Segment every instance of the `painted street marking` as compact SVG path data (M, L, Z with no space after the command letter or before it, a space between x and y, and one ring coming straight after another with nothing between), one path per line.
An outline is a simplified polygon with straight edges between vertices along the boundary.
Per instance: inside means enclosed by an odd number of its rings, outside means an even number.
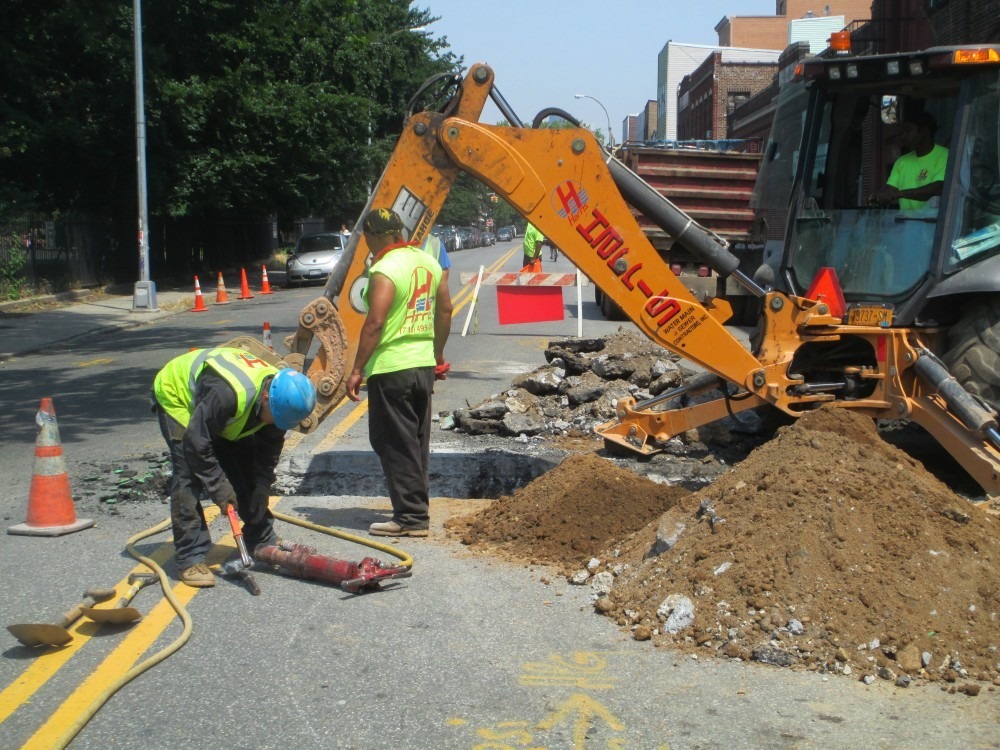
M82 362L77 362L75 366L82 367L87 367L106 364L112 363L114 360L110 358L98 358L93 360Z
M547 661L524 664L526 673L520 677L520 684L527 686L551 686L555 685L594 690L607 690L615 687L618 679L604 676L607 665L606 660L597 654L586 652L575 652L570 660L560 656L550 656Z

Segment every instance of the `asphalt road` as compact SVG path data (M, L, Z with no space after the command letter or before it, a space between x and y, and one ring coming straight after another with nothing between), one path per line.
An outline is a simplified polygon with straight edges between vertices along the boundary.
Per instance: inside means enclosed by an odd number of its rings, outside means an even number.
M900 689L762 666L693 658L633 641L590 609L590 589L570 586L541 568L526 569L470 555L440 530L446 516L476 509L482 501L459 493L471 461L503 475L497 445L435 430L433 462L457 468L435 486L432 538L398 544L415 559L413 576L384 591L355 597L328 586L260 571L260 598L227 581L202 592L178 586L192 619L191 638L178 652L119 690L76 736L73 748L508 748L909 748L1000 747L1000 698L988 689L975 698L945 694L936 687ZM188 347L218 344L236 335L257 335L266 319L276 342L293 330L300 309L318 289L278 290L277 294L195 314L180 313L128 331L92 336L0 364L2 514L5 525L23 521L33 464L34 420L40 397L54 398L71 483L77 493L102 466L162 452L159 435L147 407L147 390L158 367ZM85 717L92 700L135 664L179 638L183 629L156 587L141 591L134 603L145 619L129 627L79 625L70 647L27 650L7 634L0 658L0 747L51 747ZM56 539L0 535L0 559L5 581L0 611L4 623L53 621L90 586L121 586L135 563L124 551L127 538L166 519L169 506L157 500L108 504L91 497L77 511L96 520L97 527ZM458 275L486 265L514 271L520 262L520 243L455 253L452 290L458 302L448 353L453 373L435 394L436 409L447 411L505 389L513 375L538 366L548 340L577 334L574 292L566 291L565 321L500 328L492 288L480 293L477 332L462 338L470 292L459 290ZM340 407L313 435L289 441L284 461L309 465L336 457L372 475L363 487L332 477L322 492L280 497L277 511L363 537L368 524L388 513L367 443L365 403ZM281 524L280 533L345 560L384 555L326 535ZM586 289L583 335L601 335L619 327L601 319ZM160 557L171 574L169 532L141 542L142 552ZM212 524L218 562L235 551L221 520ZM529 445L522 450L541 465L559 456ZM563 257L555 268L571 269Z

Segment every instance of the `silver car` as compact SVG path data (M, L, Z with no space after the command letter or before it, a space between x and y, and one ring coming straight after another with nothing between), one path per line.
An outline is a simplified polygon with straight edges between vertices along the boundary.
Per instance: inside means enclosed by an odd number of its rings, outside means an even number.
M346 240L339 232L324 232L304 235L300 237L291 256L286 261L286 283L288 287L307 282L325 282L343 253Z

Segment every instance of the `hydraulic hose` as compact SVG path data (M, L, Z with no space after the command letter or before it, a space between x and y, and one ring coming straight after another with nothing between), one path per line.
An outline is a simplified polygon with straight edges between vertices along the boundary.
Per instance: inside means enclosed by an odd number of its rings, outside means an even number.
M64 750L78 734L115 693L131 681L178 651L189 639L193 630L193 624L189 613L173 592L171 584L163 568L152 559L142 554L135 546L140 541L170 528L172 519L168 518L156 525L131 537L126 543L126 549L133 558L150 568L158 577L164 596L180 619L183 626L180 636L163 649L130 669L98 695L81 715L53 745L54 750ZM414 558L408 553L385 544L276 512L272 511L275 518L294 525L385 552L400 560L403 567L412 568Z

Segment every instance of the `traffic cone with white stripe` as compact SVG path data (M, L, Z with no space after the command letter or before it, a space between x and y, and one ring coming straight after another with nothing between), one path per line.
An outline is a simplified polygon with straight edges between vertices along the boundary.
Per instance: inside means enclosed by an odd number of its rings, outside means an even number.
M272 294L273 292L270 286L266 268L266 266L262 266L262 285L260 293L262 295Z
M77 519L64 460L52 398L42 398L36 418L38 432L36 440L34 467L29 493L27 518L25 523L8 528L8 534L36 536L58 536L78 531L93 526L95 522L89 519Z
M195 295L195 307L190 310L192 312L203 312L207 310L202 293L199 280L197 276L194 277Z
M262 337L264 345L269 349L273 351L273 348L271 334L271 330L269 322L264 321L263 326Z
M219 272L218 277L215 304L218 305L223 305L230 304L225 286L222 272Z

